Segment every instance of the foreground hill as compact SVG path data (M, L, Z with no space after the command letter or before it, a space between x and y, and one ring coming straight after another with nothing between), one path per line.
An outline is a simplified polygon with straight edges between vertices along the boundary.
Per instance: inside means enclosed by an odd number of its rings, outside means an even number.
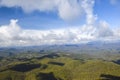
M17 60L13 59L12 61L5 65L2 65L0 68L0 80L120 80L120 67L119 60L115 61L111 61L100 59L88 58L78 59L78 58L76 59L67 55L57 54L48 54L38 58L33 58L25 60ZM7 63L7 60L6 61Z

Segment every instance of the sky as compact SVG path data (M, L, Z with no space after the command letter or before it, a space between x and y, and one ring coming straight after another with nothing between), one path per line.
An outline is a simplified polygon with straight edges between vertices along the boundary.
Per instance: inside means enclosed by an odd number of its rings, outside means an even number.
M111 42L120 40L120 0L28 0L0 0L0 45L1 47L12 46L28 46L39 45L43 45L50 44L48 45L59 44L74 44L85 43L98 40L109 41Z

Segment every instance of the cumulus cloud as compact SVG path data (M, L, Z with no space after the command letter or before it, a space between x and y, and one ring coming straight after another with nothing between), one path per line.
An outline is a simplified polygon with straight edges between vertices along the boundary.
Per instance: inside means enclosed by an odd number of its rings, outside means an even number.
M65 20L71 20L76 18L80 16L82 16L83 12L83 9L81 5L82 3L82 1L76 0L59 0L58 7L58 13L61 18Z
M97 18L96 14L95 16L93 12L93 8L95 1L93 0L83 0L82 2L82 6L86 14L86 19L87 17L86 21L88 25L93 25L95 21Z
M93 21L94 23L95 18L93 14L93 12L92 8L94 5L94 0L28 0L30 1L26 0L1 0L0 5L0 6L13 7L21 7L24 11L25 12L27 13L37 10L41 12L50 12L52 11L57 13L61 19L69 21L69 20L73 20L74 19L79 18L85 14L86 12L87 16L86 14L87 18L87 22L91 24Z
M109 24L105 21L100 21L98 26L100 26L96 28L98 28L98 32L97 36L100 37L110 37L114 35L113 31L109 28Z
M120 38L120 35L119 31L114 31L109 28L109 25L105 22L101 22L99 23L100 25L96 27L85 25L84 25L81 27L74 29L70 28L68 29L64 29L48 30L32 30L22 29L17 23L18 20L11 20L9 25L6 25L0 26L0 45L5 46L29 46L36 45L53 44L63 44L76 43L80 43L87 42L95 40L100 39L102 38L103 40L106 39L113 39L117 37Z

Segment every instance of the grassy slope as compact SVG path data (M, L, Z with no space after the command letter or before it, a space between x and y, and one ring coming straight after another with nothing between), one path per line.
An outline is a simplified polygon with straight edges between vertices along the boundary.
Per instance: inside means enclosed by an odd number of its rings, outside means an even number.
M7 79L8 78L12 78L12 79L13 80L23 80L23 77L26 80L37 80L36 77L39 73L48 73L52 72L56 78L61 78L63 80L96 80L103 79L99 76L102 74L106 74L107 76L107 74L116 76L120 76L120 65L116 64L112 62L104 61L95 59L93 60L75 60L71 58L67 57L60 57L53 59L49 58L45 58L40 60L35 59L31 61L34 63L45 65L48 66L45 69L41 67L39 68L37 68L27 72L21 72L9 70L10 69L0 72L0 80L11 80L11 79ZM63 66L51 64L48 64L48 62L58 62L66 64ZM18 63L14 63L13 63L10 65L14 66L14 65ZM19 63L17 64L20 64L22 63Z

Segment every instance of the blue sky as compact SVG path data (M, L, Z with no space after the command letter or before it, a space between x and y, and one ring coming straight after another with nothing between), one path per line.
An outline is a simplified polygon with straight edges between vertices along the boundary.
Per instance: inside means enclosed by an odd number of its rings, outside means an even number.
M81 43L85 43L90 41L101 40L113 41L120 40L120 0L29 0L29 3L28 0L0 0L0 37L1 35L0 41L0 45L9 46L29 46L33 45L50 44L66 44L70 43L74 44Z
M111 26L111 27L115 28L113 27L120 27L120 21L119 23L120 19L120 0L114 0L117 2L113 4L109 1L111 0L99 0L97 1L96 2L96 3L94 7L94 11L98 16L99 19L107 21Z
M43 12L35 10L35 11L29 13L25 13L22 9L23 8L17 7L11 7L1 6L0 9L0 25L7 24L8 24L10 19L17 19L20 21L18 22L23 28L28 29L43 29L60 28L70 26L76 26L81 25L85 23L85 21L82 17L82 19L78 19L74 21L66 21L60 18L56 12ZM120 23L119 20L120 22L120 2L119 0L115 0L118 2L114 4L111 4L110 0L97 0L95 1L94 10L94 14L97 14L98 18L98 19L107 21L111 26L112 27L119 27Z
M0 9L0 25L4 24L9 23L9 20L12 19L18 19L20 21L19 24L20 25L24 28L33 29L45 29L56 28L70 26L74 26L83 24L85 21L81 19L69 22L70 21L65 21L60 18L56 12L46 12L34 11L29 13L25 13L20 7L11 7L1 6ZM118 0L116 4L111 4L110 0L103 0L105 1L100 0L96 0L95 2L94 9L94 14L98 14L97 15L99 19L107 21L112 27L118 27L120 24L120 15L119 17L120 13L120 1Z
M58 16L59 15L55 13L57 12L44 12L36 11L38 10L29 13L25 13L20 7L9 7L11 8L7 7L3 6L4 7L0 7L0 25L8 24L11 18L12 19L17 19L19 20L18 24L21 26L23 27L21 28L28 29L39 29L41 30L61 28L68 27L77 26L83 24L85 21L81 19L77 19L72 21L65 21Z
M10 19L18 19L20 22L17 23L23 27L23 28L28 29L48 29L52 27L54 28L56 26L58 25L56 24L65 25L67 24L62 20L60 20L58 16L54 13L50 13L42 12L35 11L30 13L26 13L19 7L15 8L15 7L10 8L6 7L1 7L0 10L0 18L1 16L0 22L1 26L3 24L8 24Z

